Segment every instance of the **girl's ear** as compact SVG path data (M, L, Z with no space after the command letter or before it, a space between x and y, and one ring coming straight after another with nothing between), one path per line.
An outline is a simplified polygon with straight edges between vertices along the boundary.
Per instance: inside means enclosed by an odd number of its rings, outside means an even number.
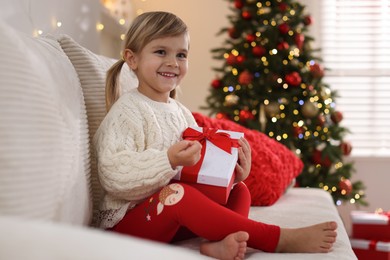
M125 49L123 54L123 58L124 60L132 70L136 70L137 68L137 59L135 53L131 50L129 49Z

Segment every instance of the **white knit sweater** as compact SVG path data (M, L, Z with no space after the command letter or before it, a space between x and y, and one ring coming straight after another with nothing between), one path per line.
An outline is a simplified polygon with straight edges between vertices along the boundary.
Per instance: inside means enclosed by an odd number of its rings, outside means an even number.
M197 125L190 111L177 101L171 98L168 103L156 102L139 93L136 88L120 97L111 108L95 134L93 142L97 153L99 179L105 192L101 205L99 219L101 228L107 228L112 227L122 219L126 212L164 186L168 184L172 177L177 173L178 169L172 169L167 156L167 151L170 146L180 140L182 132L189 126Z

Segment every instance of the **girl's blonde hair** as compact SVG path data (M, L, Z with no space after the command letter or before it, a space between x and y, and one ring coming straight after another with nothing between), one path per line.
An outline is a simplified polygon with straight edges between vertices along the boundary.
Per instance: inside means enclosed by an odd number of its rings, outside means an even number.
M164 37L177 36L188 32L186 24L177 16L171 13L158 11L159 12L147 12L142 14L135 18L131 26L127 32L123 49L129 49L136 53L140 52L144 46L153 40ZM106 80L106 89L105 93L106 99L106 108L107 112L119 97L121 93L120 87L118 83L118 77L122 67L125 62L124 59L120 59L108 70ZM171 98L175 96L176 91L172 90L170 94Z

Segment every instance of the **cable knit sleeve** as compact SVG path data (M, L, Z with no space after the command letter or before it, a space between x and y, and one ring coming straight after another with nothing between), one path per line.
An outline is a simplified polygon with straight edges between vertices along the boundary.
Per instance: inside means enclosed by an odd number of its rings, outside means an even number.
M164 142L153 140L148 140L145 134L144 124L141 115L134 109L126 114L120 109L116 109L113 107L102 123L94 138L94 143L97 153L99 178L102 186L111 197L118 199L130 201L140 201L149 196L168 183L178 171L172 169L167 154L167 149L164 147L153 147L153 143L159 144ZM152 134L155 138L159 138L158 131Z

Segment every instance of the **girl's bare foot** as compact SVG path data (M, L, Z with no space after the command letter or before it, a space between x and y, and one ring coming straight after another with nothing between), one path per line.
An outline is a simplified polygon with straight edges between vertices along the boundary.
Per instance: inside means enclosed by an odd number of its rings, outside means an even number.
M306 227L293 229L289 229L281 228L281 232L279 242L275 252L296 253L325 253L330 251L333 245L336 240L337 233L336 232L337 226L337 222L326 222Z
M242 231L238 231L240 232L233 233L229 235L222 240L217 242L206 242L201 244L200 248L200 252L205 255L215 258L223 260L240 260L244 259L247 247L247 242L246 242L249 238L249 233Z

